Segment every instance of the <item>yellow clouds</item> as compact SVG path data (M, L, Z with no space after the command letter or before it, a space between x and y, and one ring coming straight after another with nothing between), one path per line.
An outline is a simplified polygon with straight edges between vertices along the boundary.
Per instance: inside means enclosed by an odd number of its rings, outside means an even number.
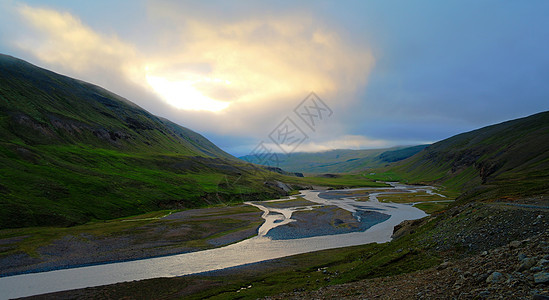
M19 13L30 26L39 34L17 42L20 47L31 52L41 60L49 64L59 65L66 69L78 72L85 72L94 69L112 70L114 68L134 68L136 53L134 47L123 42L114 36L110 37L99 34L68 13L61 13L50 9L36 8L21 4L18 8Z
M307 17L298 17L249 19L245 21L222 22L218 21L211 23L192 19L192 17L179 15L173 19L183 20L174 38L180 40L174 52L165 54L166 59L157 60L150 73L157 77L174 77L189 70L179 70L161 71L174 64L183 66L198 64L207 65L209 70L204 76L208 78L221 78L221 81L201 81L192 85L200 94L217 101L230 102L229 108L239 109L247 103L260 103L267 107L287 101L296 101L313 90L320 94L332 96L338 91L348 92L364 82L373 62L370 52L351 49L341 40L336 33L320 27Z
M305 143L299 146L298 151L303 152L319 152L328 151L336 149L368 149L389 147L391 144L389 141L380 139L371 139L363 136L355 135L344 135L334 139L329 138L324 140L320 143L312 141ZM269 143L265 146L271 149L278 149L278 146L275 144Z
M205 110L213 112L218 112L228 107L229 103L221 101L217 101L202 94L194 85L198 84L203 81L203 79L191 80L177 80L173 81L163 77L152 76L147 74L146 77L147 82L156 92L173 106L180 109L193 110ZM215 80L215 82L222 82L219 80ZM204 82L208 82L207 78Z
M278 12L257 14L251 11L244 16L217 15L213 16L194 14L184 6L162 8L161 2L155 2L147 8L147 17L139 20L122 20L131 24L125 28L136 28L121 39L114 33L106 34L82 22L77 16L53 10L22 5L16 9L25 24L33 29L17 40L17 45L33 54L51 68L67 72L73 76L97 83L124 96L155 113L196 129L223 134L239 132L246 135L258 135L267 133L308 94L313 90L327 101L337 114L337 106L352 102L352 95L358 87L364 86L374 61L369 49L364 49L343 38L339 32L308 14ZM100 20L108 25L109 19Z

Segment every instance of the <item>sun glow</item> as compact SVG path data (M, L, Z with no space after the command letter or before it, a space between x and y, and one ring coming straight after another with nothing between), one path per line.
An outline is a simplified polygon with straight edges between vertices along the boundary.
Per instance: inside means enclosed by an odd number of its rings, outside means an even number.
M148 75L147 73L146 78L147 82L162 99L171 105L179 109L189 110L219 112L227 108L230 103L209 98L196 89L195 84L199 83L202 81L226 84L230 84L230 81L217 79L207 78L200 80L170 80L163 77Z

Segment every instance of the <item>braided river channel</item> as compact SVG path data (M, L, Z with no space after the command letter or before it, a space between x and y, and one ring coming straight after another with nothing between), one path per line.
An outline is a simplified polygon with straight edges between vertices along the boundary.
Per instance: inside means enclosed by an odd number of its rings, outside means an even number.
M412 186L389 182L390 187L376 188L365 188L323 191L313 190L305 190L289 199L247 202L263 211L264 222L256 236L224 247L181 254L137 260L9 276L0 278L0 298L5 299L115 283L161 277L174 277L216 270L264 261L313 251L372 243L382 243L390 241L394 226L404 221L422 218L426 213L410 204L387 203L378 201L378 196L384 194L413 193L424 192L428 194L436 194L432 186Z

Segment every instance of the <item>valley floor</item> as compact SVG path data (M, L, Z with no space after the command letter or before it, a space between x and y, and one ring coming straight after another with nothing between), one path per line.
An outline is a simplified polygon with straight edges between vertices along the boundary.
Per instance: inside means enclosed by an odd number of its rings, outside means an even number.
M507 202L473 203L451 208L445 212L416 221L401 227L400 237L389 243L358 246L320 251L244 266L196 275L171 278L158 278L55 293L32 297L34 299L73 299L118 298L145 299L152 298L175 299L253 299L267 297L266 299L341 299L483 299L547 299L549 292L549 198L531 198Z

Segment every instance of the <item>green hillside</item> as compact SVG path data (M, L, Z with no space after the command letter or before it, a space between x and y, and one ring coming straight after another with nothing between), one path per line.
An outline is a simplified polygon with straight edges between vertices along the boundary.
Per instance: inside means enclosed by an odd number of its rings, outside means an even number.
M288 155L284 154L278 154L280 164L277 166L289 172L316 173L337 173L360 172L372 168L382 167L389 163L402 160L416 154L428 145L419 145L411 147L397 147L382 149L371 149L357 150L341 149L319 152L304 152L292 153ZM239 158L254 163L259 163L254 156L248 155Z
M458 135L433 144L414 156L396 164L390 170L413 182L434 182L442 184L457 191L465 192L461 199L496 199L500 197L520 197L549 193L549 124L549 112L543 112L531 116L501 123Z
M277 196L281 191L273 185L265 185L262 180L256 180L259 174L255 168L227 154L198 133L151 114L125 99L99 87L45 70L13 57L0 55L0 228L42 225L65 225L78 224L94 219L108 219L160 209L194 207L229 201L248 196L263 198Z

